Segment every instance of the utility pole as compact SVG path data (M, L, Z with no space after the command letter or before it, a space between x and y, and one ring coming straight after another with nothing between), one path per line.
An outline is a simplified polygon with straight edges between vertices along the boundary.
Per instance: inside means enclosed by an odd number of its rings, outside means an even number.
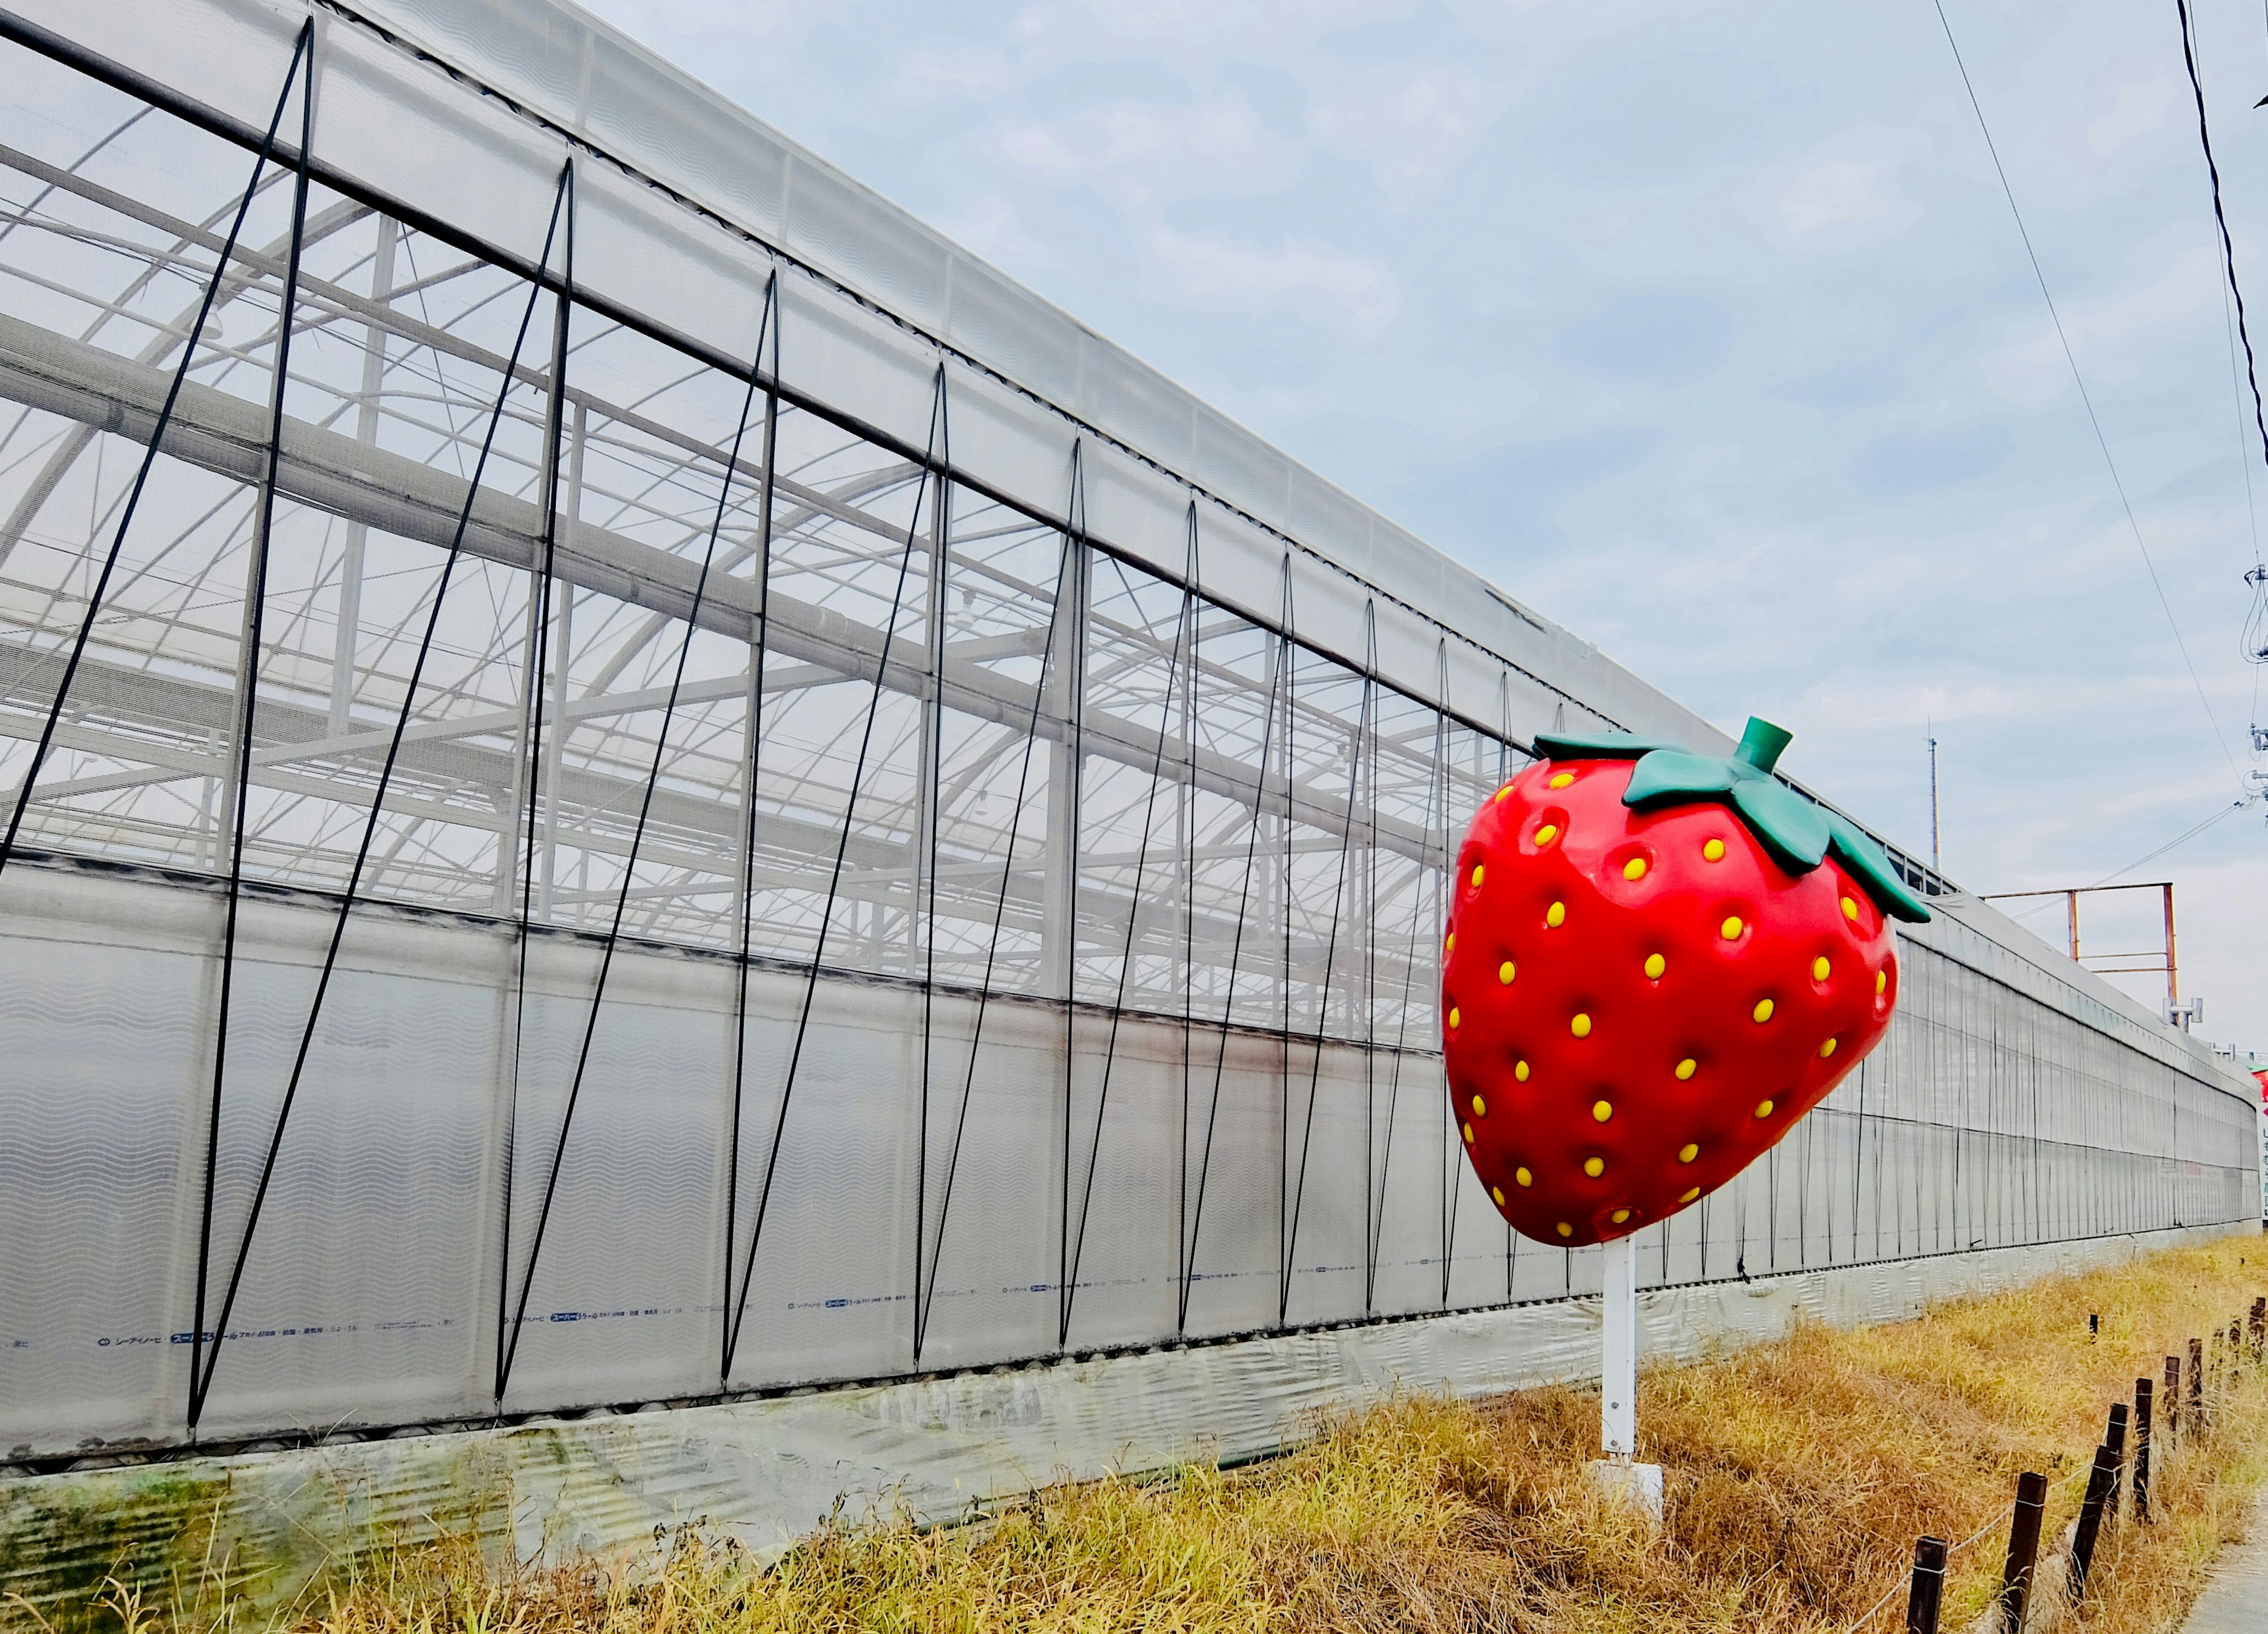
M1941 876L1938 765L1938 742L1933 735L1933 720L1926 726L1929 764L1931 809L1932 872Z

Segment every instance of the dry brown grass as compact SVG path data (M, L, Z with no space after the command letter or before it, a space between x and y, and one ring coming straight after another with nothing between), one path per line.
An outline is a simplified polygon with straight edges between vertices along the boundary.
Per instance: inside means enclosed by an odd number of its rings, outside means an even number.
M388 1555L298 1623L312 1634L763 1634L770 1630L1405 1630L1808 1631L1847 1630L1903 1579L1918 1534L1978 1540L1956 1555L1944 1628L1966 1628L1997 1579L2015 1474L2033 1467L2052 1479L2050 1536L2071 1519L2107 1406L2192 1336L2221 1326L2268 1284L2268 1246L2254 1239L2181 1251L1938 1310L1916 1321L1846 1333L1808 1326L1778 1342L1647 1375L1640 1394L1646 1455L1668 1468L1667 1518L1658 1535L1593 1495L1584 1472L1598 1426L1595 1395L1550 1387L1475 1404L1410 1397L1324 1424L1301 1450L1240 1472L1191 1468L1167 1480L1114 1479L1044 1490L979 1525L924 1532L904 1523L834 1527L763 1571L729 1547L688 1540L643 1560L501 1570L468 1544L428 1546ZM2155 1525L2109 1531L2088 1607L2075 1623L2050 1604L2029 1624L2142 1633L2172 1628L2268 1471L2268 1384L2252 1366L2220 1387L2213 1430L2160 1448ZM1902 1628L1902 1591L1865 1628Z

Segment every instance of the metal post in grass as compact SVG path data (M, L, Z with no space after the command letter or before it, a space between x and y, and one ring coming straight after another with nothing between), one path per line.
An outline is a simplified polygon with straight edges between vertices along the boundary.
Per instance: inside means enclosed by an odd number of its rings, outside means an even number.
M2134 1380L2134 1450L2132 1483L2135 1521L2146 1525L2150 1520L2148 1505L2154 1390L2154 1380L2141 1376Z
M1591 1464L1593 1476L1602 1490L1624 1501L1633 1503L1656 1523L1661 1517L1663 1485L1661 1466L1634 1462L1637 1340L1637 1256L1632 1239L1624 1235L1602 1244L1602 1457Z
M2002 1583L1997 1600L1999 1616L1996 1634L2021 1634L2033 1579L2042 1527L2048 1483L2043 1474L2029 1471L2020 1474Z
M1925 1535L1916 1542L1905 1627L1908 1634L1938 1634L1948 1544L1943 1540Z
M2114 1465L2111 1449L2106 1445L2097 1448L2074 1536L2068 1572L2068 1596L2074 1608L2082 1601L2102 1524L2103 1512L2112 1483Z
M2188 1377L2189 1416L2193 1432L2201 1433L2205 1428L2204 1413L2205 1409L2203 1368L2204 1365L2203 1341L2192 1336L2188 1342Z
M2110 1410L2103 1446L2110 1449L2113 1457L2112 1478L2106 1498L2104 1516L2106 1522L2115 1524L2118 1515L2125 1461L2125 1447L2130 1414L2126 1403L2114 1403Z
M2181 1374L2179 1357L2170 1355L2165 1358L2163 1380L2164 1400L2169 1433L2176 1433L2180 1431L2181 1411Z

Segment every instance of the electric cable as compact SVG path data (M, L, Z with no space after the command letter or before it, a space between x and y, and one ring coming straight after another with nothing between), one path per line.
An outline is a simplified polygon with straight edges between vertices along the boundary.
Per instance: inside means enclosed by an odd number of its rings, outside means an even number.
M2233 771L2242 780L2243 775L2220 726L2159 575L2076 359L1971 80L1940 0L1933 1L1965 90L2064 354L2138 549L2216 740ZM2268 442L2268 426L2264 426L2264 442Z

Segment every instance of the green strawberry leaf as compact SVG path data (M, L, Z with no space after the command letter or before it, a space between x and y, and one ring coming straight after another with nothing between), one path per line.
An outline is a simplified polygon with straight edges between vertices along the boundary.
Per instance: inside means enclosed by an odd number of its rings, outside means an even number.
M1656 751L1678 747L1660 740L1640 738L1627 732L1619 732L1600 734L1565 734L1552 732L1537 734L1533 741L1538 757L1557 760L1613 759L1635 760Z
M1816 868L1828 852L1831 831L1820 809L1771 778L1756 775L1737 780L1731 791L1731 805L1762 844L1789 872L1800 874Z
M1802 874L1817 868L1831 850L1883 913L1907 923L1927 923L1930 909L1907 887L1879 846L1844 817L1808 801L1771 777L1772 769L1792 735L1771 723L1751 717L1734 757L1697 755L1675 746L1622 732L1602 734L1539 733L1534 741L1538 755L1553 760L1636 760L1622 802L1634 810L1712 801L1727 804L1769 854L1791 873Z
M1638 762L1623 798L1624 805L1638 809L1658 805L1686 803L1730 793L1738 779L1735 762L1722 758L1699 755L1666 747L1646 754Z
M1890 916L1909 923L1929 923L1932 911L1908 888L1878 844L1838 813L1825 813L1831 835L1831 847L1838 859L1857 878L1881 910Z

